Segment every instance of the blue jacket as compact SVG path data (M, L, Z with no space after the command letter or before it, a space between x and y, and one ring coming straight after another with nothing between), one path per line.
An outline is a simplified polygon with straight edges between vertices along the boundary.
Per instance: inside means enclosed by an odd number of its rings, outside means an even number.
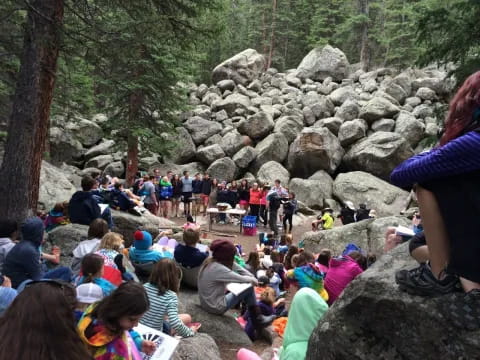
M78 191L72 195L69 205L69 215L71 223L75 223L85 225L90 225L92 221L96 219L101 217L101 213L100 208L92 193L83 191Z
M3 267L4 274L10 278L12 283L12 287L16 288L24 281L29 279L34 280L40 280L43 275L40 262L40 253L39 248L43 240L44 230L44 226L42 220L37 217L33 217L26 220L21 227L22 241L14 246L8 254Z
M173 256L169 251L162 252L155 250L148 249L144 250L136 249L135 247L131 247L129 251L129 257L132 262L137 263L157 262L164 258L173 258Z

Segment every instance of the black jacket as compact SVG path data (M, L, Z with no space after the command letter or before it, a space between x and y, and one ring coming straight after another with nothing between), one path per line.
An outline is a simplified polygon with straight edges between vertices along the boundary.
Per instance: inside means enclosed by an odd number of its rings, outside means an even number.
M94 220L101 217L101 211L99 206L97 202L94 198L92 193L88 191L78 191L72 195L69 205L69 214L71 223L75 223L79 224L88 225Z

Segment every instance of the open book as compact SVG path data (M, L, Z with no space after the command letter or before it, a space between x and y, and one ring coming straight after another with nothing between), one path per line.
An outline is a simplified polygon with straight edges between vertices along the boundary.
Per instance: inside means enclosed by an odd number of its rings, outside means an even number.
M152 355L148 355L141 353L143 360L169 360L172 356L175 350L179 343L179 340L155 329L149 327L138 323L138 326L132 329L139 333L144 340L153 341L156 345L156 350Z
M405 236L414 236L415 234L415 232L411 229L401 225L396 227L396 231L395 233L396 235Z
M237 296L244 291L249 288L252 287L252 284L248 283L228 283L226 287L228 291L229 291L235 295Z

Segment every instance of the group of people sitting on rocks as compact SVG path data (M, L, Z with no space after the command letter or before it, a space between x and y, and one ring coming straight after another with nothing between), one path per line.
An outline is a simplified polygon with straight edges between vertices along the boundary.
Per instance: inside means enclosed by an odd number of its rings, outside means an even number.
M57 316L64 316L57 329L62 335L54 340L85 345L79 354L91 354L84 358L106 359L131 359L135 352L151 353L155 348L154 344L141 338L133 328L139 323L175 336L184 337L194 336L202 324L193 322L190 314L178 314L178 295L181 282L197 289L201 307L208 313L220 315L233 308L239 311L239 321L252 341L263 337L271 342L271 331L266 330L272 323L277 332L286 335L290 333L289 326L298 326L303 318L311 316L312 308L286 310L284 295L293 288L308 289L295 296L293 304L305 302L296 298L303 298L318 304L317 321L348 284L367 267L367 257L356 247L350 248L338 257L332 257L331 251L325 250L315 255L294 245L291 233L282 235L280 242L274 241L273 233L268 234L247 258L239 245L225 239L217 239L207 248L199 249L200 230L190 217L183 229L183 241L172 249L160 244L165 234L161 233L155 240L149 232L139 230L132 234L132 245L127 249L122 235L110 231L107 222L99 216L88 227L88 238L80 242L72 252L73 258L71 267L59 266L43 258L45 223L39 217L28 218L18 229L14 221L0 220L0 268L2 273L0 291L0 309L3 313L3 321L0 325L0 333L4 333L19 312L24 311L34 317L43 312L35 323L18 325L19 331L31 332L30 326L40 332L51 322L47 321L51 296L63 296L53 302L58 306ZM20 309L30 296L37 296L34 304L27 309ZM54 351L50 340L44 339L43 351ZM246 284L240 290L230 289L231 284ZM284 346L286 355L291 350ZM22 355L26 349L18 349Z
M316 255L295 245L291 234L284 234L278 242L275 230L260 239L257 250L245 257L241 247L226 239L216 239L207 249L199 247L200 235L198 227L191 218L183 228L183 243L170 248L162 240L164 233L154 240L152 234L143 230L135 231L128 240L133 244L127 249L122 235L110 231L113 225L109 209L98 206L108 189L90 176L82 179L82 190L74 194L69 204L58 204L43 220L38 217L27 218L20 226L14 221L0 218L0 357L19 359L140 359L140 352L152 354L156 344L143 338L133 329L140 323L168 334L183 337L192 337L202 327L188 314L178 314L178 296L180 285L184 280L197 289L201 308L208 313L221 315L231 309L239 309L239 319L250 339L269 338L266 329L271 325L284 339L279 355L280 360L305 359L310 334L349 284L376 260L352 243L339 255L325 248ZM443 314L454 325L466 330L478 330L480 326L480 243L478 239L480 223L475 220L480 208L479 186L480 175L480 71L469 77L452 100L439 147L414 156L398 166L391 175L392 183L406 189L414 187L420 211L413 218L414 235L410 239L410 254L421 264L413 270L398 270L395 279L402 291L421 296L445 296L439 303ZM72 222L89 225L88 238L80 242L72 252L72 267L59 266L59 248L44 252L48 247L44 240L45 231L65 223L68 217ZM148 176L138 188L150 191L150 197L125 190L117 182L113 186L137 206L142 203L155 214L158 204L154 179ZM291 200L295 198L277 183L266 194L267 204L277 198ZM387 245L393 247L406 239L392 231L387 237ZM260 359L255 353L242 349L237 353L238 359ZM281 298L298 287L289 308ZM343 223L352 221L345 210L340 216ZM255 213L256 205L249 194L248 207ZM353 204L345 203L344 207L352 210ZM270 209L276 223L278 214ZM242 206L247 206L244 196Z

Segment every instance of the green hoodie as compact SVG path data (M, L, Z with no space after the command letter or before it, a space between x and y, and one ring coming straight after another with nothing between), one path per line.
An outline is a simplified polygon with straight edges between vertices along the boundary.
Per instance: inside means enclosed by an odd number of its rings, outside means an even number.
M280 360L304 360L306 356L308 341L319 320L322 319L328 308L327 304L315 290L308 288L303 288L298 291L294 297L289 311L288 320L284 336L283 345L280 351Z

